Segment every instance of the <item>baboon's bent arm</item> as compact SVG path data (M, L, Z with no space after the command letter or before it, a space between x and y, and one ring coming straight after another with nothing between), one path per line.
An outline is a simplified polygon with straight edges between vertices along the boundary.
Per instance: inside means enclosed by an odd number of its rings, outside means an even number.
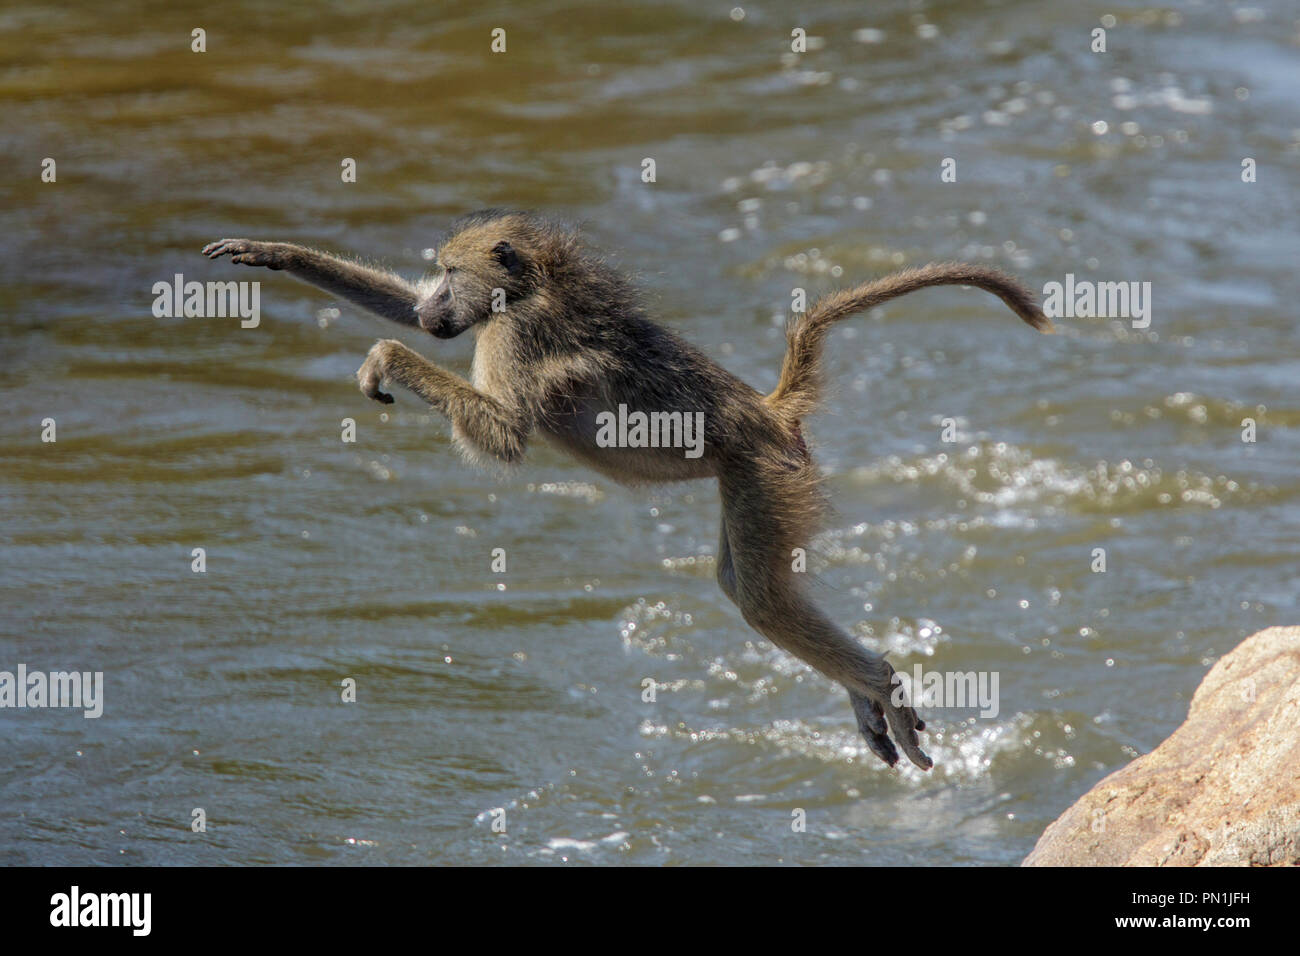
M232 262L284 271L323 290L381 316L406 326L416 326L418 319L414 309L420 297L418 287L394 273L364 265L290 243L266 242L241 239L225 239L207 245L202 252L210 258L231 255Z
M381 383L386 381L409 389L451 421L455 437L471 451L509 464L523 458L532 423L529 415L478 391L468 382L429 361L397 340L381 340L374 345L357 374L363 394L385 403L391 403L393 398L380 390Z

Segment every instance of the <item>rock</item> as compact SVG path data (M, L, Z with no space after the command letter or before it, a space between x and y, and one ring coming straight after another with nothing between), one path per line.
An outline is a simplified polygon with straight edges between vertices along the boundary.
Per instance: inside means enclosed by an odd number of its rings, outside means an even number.
M1200 866L1300 864L1300 627L1271 627L1248 638L1213 666L1193 696L1187 720L1157 748L1103 779L1047 828L1023 866Z

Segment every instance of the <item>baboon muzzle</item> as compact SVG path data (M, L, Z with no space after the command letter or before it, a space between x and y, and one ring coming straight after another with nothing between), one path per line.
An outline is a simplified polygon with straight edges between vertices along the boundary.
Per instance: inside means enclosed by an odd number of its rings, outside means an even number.
M466 330L471 323L459 320L451 308L436 302L426 300L415 307L419 326L436 337L444 339L453 338Z
M431 320L421 315L419 323L421 327L436 337L443 339L454 338L463 332L468 326L455 323L453 319L447 318Z

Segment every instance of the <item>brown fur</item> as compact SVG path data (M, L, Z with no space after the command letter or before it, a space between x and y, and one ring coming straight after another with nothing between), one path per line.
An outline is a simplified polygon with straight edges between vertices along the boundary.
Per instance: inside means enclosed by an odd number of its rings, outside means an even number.
M286 271L385 317L449 338L471 328L477 339L470 382L444 370L395 340L378 341L357 374L363 393L382 402L394 400L380 389L384 381L406 387L450 419L457 444L473 460L512 463L523 457L529 438L537 433L600 472L625 484L717 477L724 507L716 568L719 584L754 629L848 689L859 727L872 751L892 765L899 759L890 732L912 762L926 770L932 765L916 736L925 727L910 707L892 703L893 667L851 638L814 605L792 563L794 548L806 548L822 517L824 497L799 424L819 403L820 355L833 322L931 284L966 284L992 291L1034 328L1050 332L1050 323L1018 281L990 268L946 263L909 270L824 297L788 328L788 347L778 388L765 398L673 332L647 320L628 281L585 250L575 232L529 214L489 210L460 219L438 250L444 273L437 283L412 284L390 273L289 244L224 239L205 247L205 254ZM680 449L600 447L595 416L622 404L634 411L704 413L704 455L691 460Z

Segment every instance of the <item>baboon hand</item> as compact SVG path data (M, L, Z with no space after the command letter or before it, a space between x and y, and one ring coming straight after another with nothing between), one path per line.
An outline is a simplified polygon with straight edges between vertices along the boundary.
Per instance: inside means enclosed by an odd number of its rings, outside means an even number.
M401 348L402 344L394 340L379 340L370 350L364 362L357 372L357 378L362 392L368 397L384 404L392 404L394 400L393 396L380 390L380 386L388 374L389 364L394 348Z
M850 697L860 731L872 752L891 767L898 762L898 752L889 736L890 731L912 763L923 770L931 769L934 761L920 748L917 732L925 729L925 722L919 718L912 707L894 703L893 696L883 704L851 690ZM893 669L885 662L893 677ZM898 691L896 682L893 687Z
M209 258L216 259L229 254L233 263L264 267L274 270L284 269L289 265L288 256L285 245L281 243L255 241L244 239L223 239L206 245L201 252Z

